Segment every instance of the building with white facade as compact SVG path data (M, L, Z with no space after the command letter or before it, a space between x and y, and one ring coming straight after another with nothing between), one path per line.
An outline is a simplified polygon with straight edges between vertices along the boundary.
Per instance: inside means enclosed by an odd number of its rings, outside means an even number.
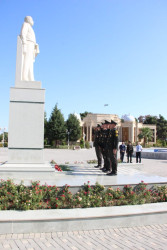
M155 144L156 142L156 125L147 124L139 123L137 119L130 115L131 114L122 116L122 118L119 118L119 116L115 114L96 114L90 113L80 122L82 129L82 131L86 141L92 142L93 140L93 130L97 125L102 123L106 120L109 121L113 120L118 123L117 124L117 128L119 133L119 140L120 142L125 141L125 142L130 141L134 143L141 140L139 140L138 136L140 133L142 128L147 127L151 129L152 131L153 136L152 137L152 141L148 143L151 144Z

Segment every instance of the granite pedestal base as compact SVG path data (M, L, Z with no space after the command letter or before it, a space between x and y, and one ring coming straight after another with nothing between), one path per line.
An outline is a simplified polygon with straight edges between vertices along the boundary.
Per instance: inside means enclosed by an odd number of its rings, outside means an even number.
M9 150L8 155L8 163L24 163L26 164L35 163L39 164L44 163L43 154L44 129L44 110L45 90L40 88L42 83L38 82L26 82L22 81L15 85L18 87L14 87L10 89L10 103L9 126L9 139L8 146Z
M11 148L9 150L9 163L16 163L35 164L33 163L40 164L40 163L42 164L44 163L43 154L43 149L27 149L19 148L21 149L15 148L17 149Z

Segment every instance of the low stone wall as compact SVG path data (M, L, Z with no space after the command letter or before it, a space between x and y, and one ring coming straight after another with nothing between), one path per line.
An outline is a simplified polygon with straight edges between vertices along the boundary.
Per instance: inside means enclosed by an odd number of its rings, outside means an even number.
M142 152L142 158L153 159L160 159L167 160L167 152Z
M160 203L137 205L109 207L88 208L76 209L60 209L46 210L12 211L1 211L0 216L0 234L25 233L59 232L65 231L86 230L90 230L111 228L128 227L148 225L158 224L162 224L167 223L167 202L163 202L165 203Z

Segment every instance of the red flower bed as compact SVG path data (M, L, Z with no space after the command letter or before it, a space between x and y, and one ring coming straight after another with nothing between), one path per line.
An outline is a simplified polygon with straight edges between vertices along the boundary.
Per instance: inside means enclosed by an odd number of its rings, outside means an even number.
M56 163L55 166L55 170L62 172L62 170Z

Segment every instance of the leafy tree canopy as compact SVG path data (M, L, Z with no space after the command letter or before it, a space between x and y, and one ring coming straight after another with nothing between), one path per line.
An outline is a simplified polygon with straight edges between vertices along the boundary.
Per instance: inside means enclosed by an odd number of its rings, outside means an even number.
M156 116L152 116L148 115L146 116L145 117L144 124L157 124L158 117Z
M157 127L157 139L164 140L166 140L167 138L167 120L161 115L158 116L160 117L155 116L147 115L145 116L141 116L138 118L141 123L143 121L144 124L155 124Z
M78 141L76 140L80 139L81 135L81 130L80 123L76 116L74 114L70 114L66 122L66 126L69 133L69 137L70 141Z

